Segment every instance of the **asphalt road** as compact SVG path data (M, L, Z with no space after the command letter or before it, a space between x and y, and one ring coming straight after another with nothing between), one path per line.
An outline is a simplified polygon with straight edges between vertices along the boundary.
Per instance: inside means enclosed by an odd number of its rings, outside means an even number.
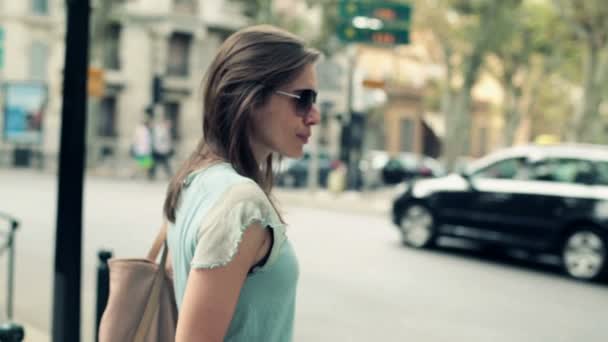
M451 247L430 251L412 250L401 246L397 233L386 217L353 212L335 211L325 205L315 207L315 200L307 208L284 203L284 214L289 224L289 234L299 257L301 274L299 285L295 341L572 341L608 341L608 331L605 321L608 316L608 286L577 282L562 276L556 266L500 255L487 255L459 247ZM15 307L16 320L47 333L51 324L56 197L56 178L51 174L0 169L0 210L21 218L22 226L18 232ZM160 211L165 184L89 177L86 184L83 252L82 313L83 341L93 341L96 251L110 247L118 257L139 257L144 255L154 236L160 219ZM5 305L6 269L3 258L0 265L0 308Z

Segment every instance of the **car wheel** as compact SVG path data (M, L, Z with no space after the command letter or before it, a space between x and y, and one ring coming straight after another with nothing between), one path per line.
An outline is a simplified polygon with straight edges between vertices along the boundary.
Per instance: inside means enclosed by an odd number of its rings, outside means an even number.
M576 279L592 281L597 280L605 275L608 269L606 260L607 252L607 245L605 239L592 229L579 229L569 234L565 240L562 249L562 261L565 272L570 276Z
M417 248L424 248L429 247L435 243L435 220L433 215L429 209L423 205L419 204L413 204L406 207L400 221L400 227L403 243L406 245Z

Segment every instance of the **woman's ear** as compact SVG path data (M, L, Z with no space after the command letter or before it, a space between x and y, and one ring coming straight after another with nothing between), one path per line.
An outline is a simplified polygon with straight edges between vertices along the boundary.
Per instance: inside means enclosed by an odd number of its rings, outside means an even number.
M267 101L265 102L257 102L252 104L252 106L250 114L250 123L255 125L255 124L259 123L263 120L266 115L265 114L267 111Z

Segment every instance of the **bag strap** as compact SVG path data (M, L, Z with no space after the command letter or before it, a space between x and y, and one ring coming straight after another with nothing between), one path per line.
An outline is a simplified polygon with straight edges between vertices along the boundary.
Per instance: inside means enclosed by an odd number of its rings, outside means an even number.
M165 266L168 253L168 246L165 238L160 264L155 276L150 294L148 298L148 302L146 306L140 322L136 330L135 336L133 342L143 342L150 328L153 318L159 307L160 301L160 292L163 284L166 278L166 271ZM160 232L159 237L164 233Z
M147 259L154 262L157 258L162 247L163 247L163 243L166 243L166 237L168 224L167 220L164 219L158 234L153 243L147 255Z

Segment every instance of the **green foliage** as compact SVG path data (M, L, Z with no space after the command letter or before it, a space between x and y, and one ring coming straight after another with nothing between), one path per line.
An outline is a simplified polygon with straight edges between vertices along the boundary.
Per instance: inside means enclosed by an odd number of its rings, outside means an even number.
M310 7L316 6L320 6L322 12L322 16L320 34L311 40L311 45L323 52L326 56L330 56L342 50L346 46L338 40L336 33L337 27L340 21L340 17L338 9L338 4L339 0L306 0Z
M272 0L229 0L233 2L238 3L242 6L244 15L249 18L256 23L266 23L270 24L272 20L272 16L271 9Z
M320 34L310 38L308 34L311 30L308 18L279 16L272 12L272 0L230 0L239 3L243 6L245 15L251 19L255 24L265 23L278 26L309 39L309 44L323 52L326 56L330 56L342 50L345 45L340 42L336 35L336 29L340 20L338 10L338 2L341 0L306 0L307 7L320 7L322 15L321 21Z
M563 137L569 128L566 124L574 108L569 100L570 96L569 92L571 88L564 85L563 80L560 79L559 75L555 74L544 78L544 85L536 98L537 104L535 109L530 115L532 122L532 129L531 136L534 137L544 134L549 134Z
M572 128L568 138L573 140L596 143L607 143L603 128L606 123L605 119L600 116L601 103L606 100L606 84L608 80L608 2L601 0L576 1L572 0L553 0L559 12L562 20L568 24L571 32L580 43L581 50L584 51L580 71L582 77L581 83L583 91L581 99L571 119L570 125Z
M576 110L570 102L574 89L583 88L582 103L583 121L603 120L597 115L601 101L606 99L608 79L608 0L401 0L396 2L412 4L413 10L412 32L432 32L443 55L440 60L450 72L450 77L428 87L428 97L425 101L427 110L437 110L441 103L446 115L452 115L460 109L464 111L463 118L468 121L470 89L465 89L475 83L480 70L490 71L517 101L527 97L535 105L528 108L533 119L533 129L537 133L557 133L559 127L570 127L568 120ZM338 0L306 0L307 6L320 8L323 14L319 34L309 38L312 45L329 55L340 52L344 46L336 37L336 28L341 19L338 12ZM311 31L305 18L278 18L271 13L271 0L231 0L242 3L248 16L255 22L266 22L286 28L300 35ZM505 108L504 113L512 113L514 109ZM596 51L596 58L589 58L592 51ZM517 110L526 110L526 105L520 105ZM545 129L551 132L542 132L538 127ZM539 85L532 88L531 83ZM604 93L597 92L600 87Z

